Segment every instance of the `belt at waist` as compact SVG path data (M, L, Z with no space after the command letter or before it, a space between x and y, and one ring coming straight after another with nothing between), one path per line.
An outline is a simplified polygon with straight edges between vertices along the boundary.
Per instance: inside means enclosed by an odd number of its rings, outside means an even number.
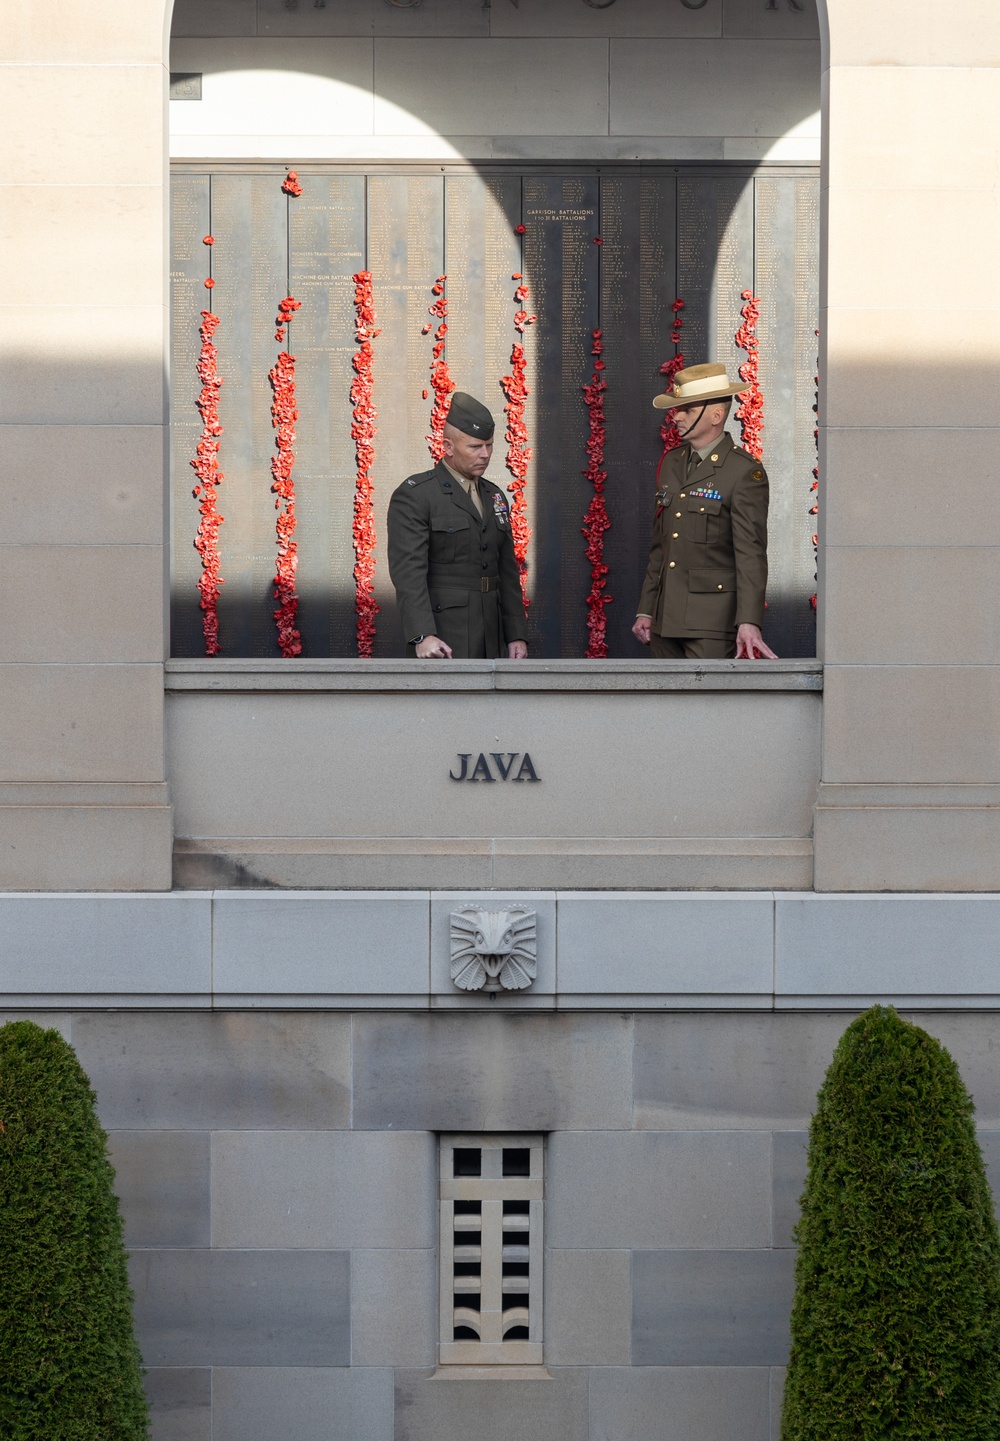
M499 579L496 575L491 577L483 576L476 577L468 576L457 577L452 574L429 572L428 577L428 585L444 588L449 587L484 593L497 592L499 588Z

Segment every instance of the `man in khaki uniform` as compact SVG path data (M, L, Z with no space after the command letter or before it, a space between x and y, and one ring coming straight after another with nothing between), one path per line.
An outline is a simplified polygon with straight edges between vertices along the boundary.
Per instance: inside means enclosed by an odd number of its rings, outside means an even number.
M444 458L434 469L411 476L394 491L388 507L388 559L409 656L421 658L527 657L527 625L506 497L485 475L493 449L494 419L488 409L469 395L455 391L444 430Z
M653 399L655 408L675 410L674 421L685 443L666 454L659 477L652 546L633 633L659 659L777 658L761 638L767 575L768 480L763 467L724 432L732 397L749 389L747 384L731 384L723 365L706 364L677 371L673 390Z

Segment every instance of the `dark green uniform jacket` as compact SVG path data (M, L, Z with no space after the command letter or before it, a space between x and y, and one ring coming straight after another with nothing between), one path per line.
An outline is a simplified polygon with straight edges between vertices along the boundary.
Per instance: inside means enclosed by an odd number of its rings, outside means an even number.
M451 647L455 658L506 657L508 643L527 639L527 626L512 538L508 503L501 489L483 477L478 483L483 515L442 463L432 470L409 477L391 496L388 511L388 561L409 655L415 655L415 637L435 634Z
M763 625L767 569L768 480L762 465L723 433L710 455L688 471L691 448L685 444L668 453L661 469L649 562L637 613L651 616L653 633L671 638L732 637L740 624Z

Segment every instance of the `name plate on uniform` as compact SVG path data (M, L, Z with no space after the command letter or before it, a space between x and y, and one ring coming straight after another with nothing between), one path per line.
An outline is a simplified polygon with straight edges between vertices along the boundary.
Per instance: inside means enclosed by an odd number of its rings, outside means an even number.
M449 778L456 782L528 782L539 783L541 780L528 753L507 752L503 753L458 753L455 767L449 771Z

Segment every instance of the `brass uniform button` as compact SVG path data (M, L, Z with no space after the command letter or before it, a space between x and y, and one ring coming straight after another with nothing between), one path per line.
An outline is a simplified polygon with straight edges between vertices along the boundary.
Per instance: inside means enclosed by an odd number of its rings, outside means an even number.
M686 494L681 492L679 498L682 499L686 498Z
M669 564L668 568L674 568L676 564L675 562L671 561Z
M681 518L681 512L676 512L675 514L675 518Z
M700 510L701 514L705 512L705 507L701 507Z
M718 454L712 454L710 458L713 463L718 461Z
M718 584L717 589L721 592L724 588L722 584Z
M676 533L672 533L672 538L679 538L679 533L674 532Z

